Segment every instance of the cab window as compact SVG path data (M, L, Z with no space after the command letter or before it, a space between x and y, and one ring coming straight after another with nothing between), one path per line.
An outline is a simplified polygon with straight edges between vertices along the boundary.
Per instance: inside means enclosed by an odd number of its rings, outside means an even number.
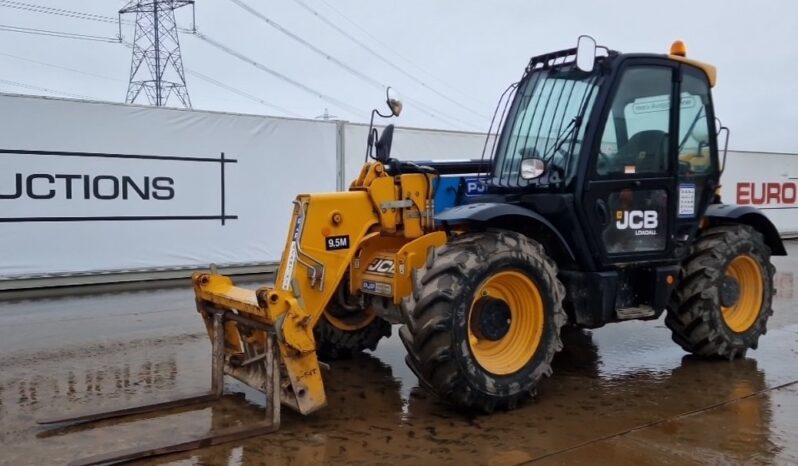
M704 174L711 170L712 166L709 135L712 128L712 123L707 117L707 108L710 103L710 91L706 78L696 70L685 67L681 86L679 124L679 145L678 149L679 173L683 175Z
M596 166L596 174L604 176L613 175L655 174L668 172L669 167L669 118L673 91L672 69L668 67L646 66L638 66L626 69L616 90L602 134Z

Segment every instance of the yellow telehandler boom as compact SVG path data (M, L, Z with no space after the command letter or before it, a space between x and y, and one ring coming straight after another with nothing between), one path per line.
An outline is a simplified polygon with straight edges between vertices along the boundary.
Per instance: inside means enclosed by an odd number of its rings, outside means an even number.
M365 165L360 175L347 192L323 194L299 195L296 200L283 255L275 277L275 288L263 287L253 291L236 287L228 277L206 273L196 273L193 278L198 310L205 320L209 335L214 339L213 312L228 310L274 329L286 380L281 385L280 396L283 403L303 414L308 414L326 405L326 399L313 331L341 284L348 284L350 288L346 293L356 294L366 284L374 283L375 293L383 295L397 306L411 291L410 273L426 259L428 249L446 243L444 231L433 231L430 197L433 175L420 173L389 176L381 162L372 162ZM262 353L269 331L256 330L245 336L240 333L238 321L229 321L225 327L225 372L257 389L262 384L259 372L246 366L235 366L246 354L243 341L253 346L254 353ZM397 272L389 279L369 282L367 267L376 258L392 261Z

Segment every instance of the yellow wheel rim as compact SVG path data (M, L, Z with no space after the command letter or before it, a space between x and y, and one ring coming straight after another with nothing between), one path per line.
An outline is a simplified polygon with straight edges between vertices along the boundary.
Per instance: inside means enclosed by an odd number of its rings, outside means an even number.
M344 317L337 317L329 312L324 311L324 316L330 324L340 330L347 331L357 331L369 325L378 316L370 307L360 312L353 313Z
M544 325L544 304L539 290L535 283L523 273L515 271L503 271L488 277L477 290L469 312L468 335L470 349L478 363L487 371L497 375L505 375L515 373L527 364L534 355L540 343ZM486 322L493 325L486 331ZM502 321L495 322L497 314Z
M732 260L727 267L726 276L735 280L739 286L739 297L732 306L721 306L722 314L726 325L734 332L744 332L752 326L759 315L763 302L764 289L762 269L756 260L748 255L740 255Z

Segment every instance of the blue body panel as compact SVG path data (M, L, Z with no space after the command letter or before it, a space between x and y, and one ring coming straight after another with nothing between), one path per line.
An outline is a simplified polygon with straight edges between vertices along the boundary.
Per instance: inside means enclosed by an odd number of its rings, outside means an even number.
M435 210L436 215L442 211L458 205L458 194L462 178L459 176L444 176L437 179L434 202Z
M486 193L487 189L483 182L475 176L471 176L452 175L450 176L442 176L437 180L434 202L436 215L446 210L469 202L467 198Z

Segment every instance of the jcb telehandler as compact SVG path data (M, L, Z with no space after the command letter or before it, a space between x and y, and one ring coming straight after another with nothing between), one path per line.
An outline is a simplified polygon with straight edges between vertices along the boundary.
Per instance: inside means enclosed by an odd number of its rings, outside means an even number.
M274 286L251 290L235 287L229 278L213 273L195 273L193 280L198 311L205 321L213 346L212 394L179 401L182 405L221 396L225 373L267 394L268 420L199 439L98 457L105 461L149 456L255 435L277 428L281 403L305 415L326 406L321 362L372 348L398 324L408 364L424 387L460 408L487 411L512 408L535 392L542 378L551 374L551 359L561 347L560 330L566 324L590 328L628 319L657 319L664 311L675 342L690 353L733 360L756 346L770 316L774 270L769 257L786 253L775 226L755 208L722 204L718 193L726 146L719 155L718 134L729 133L717 123L710 94L716 79L715 67L686 57L685 46L677 40L668 54L624 54L602 47L584 35L576 47L531 58L520 81L508 87L496 109L497 135L488 137L482 159L466 162L407 162L389 157L394 126L369 131L367 161L347 192L298 195ZM85 422L129 413L130 409L77 418ZM401 103L389 95L390 114L383 117L399 115Z

